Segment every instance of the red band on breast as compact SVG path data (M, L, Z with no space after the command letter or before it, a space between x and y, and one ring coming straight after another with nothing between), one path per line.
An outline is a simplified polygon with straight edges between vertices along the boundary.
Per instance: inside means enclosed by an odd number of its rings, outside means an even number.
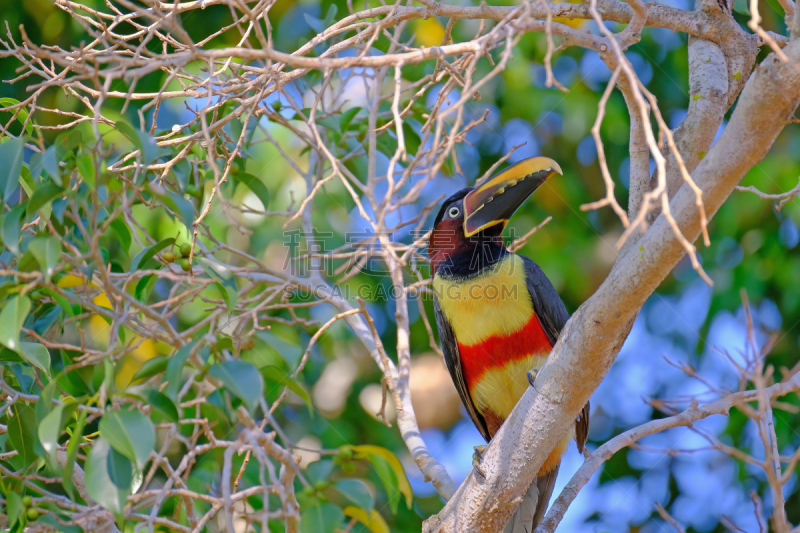
M484 373L488 370L504 366L508 362L523 359L533 354L546 354L550 352L552 346L535 312L528 323L517 331L509 335L493 335L482 342L478 344L470 346L459 343L460 358L468 388L472 389L473 385L478 382Z

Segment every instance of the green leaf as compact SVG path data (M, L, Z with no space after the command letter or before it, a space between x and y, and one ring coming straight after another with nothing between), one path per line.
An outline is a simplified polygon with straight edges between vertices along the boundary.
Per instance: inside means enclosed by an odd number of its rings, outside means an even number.
M391 159L394 155L397 149L398 145L397 139L390 135L383 135L378 137L377 142L377 149L387 157Z
M39 423L38 432L39 439L52 464L57 464L56 459L56 453L58 446L58 441L61 431L61 423L64 406L63 404L54 407L52 411Z
M217 280L217 285L225 300L228 308L229 317L235 307L238 300L238 289L233 274L225 267L219 263L204 257L198 257L198 262L206 273L213 279Z
M142 164L148 164L158 157L161 151L153 137L134 128L129 124L119 119L115 125L116 129L129 139L140 152L140 159Z
M15 295L8 301L0 314L0 343L8 348L20 353L20 330L31 308L31 302L27 296L23 296Z
M246 185L258 198L261 202L265 210L268 209L270 199L270 195L269 191L263 182L253 175L245 173L238 173L236 176L236 180Z
M333 116L323 117L315 121L320 125L333 132L337 134L337 138L341 133L341 126L339 121Z
M130 271L133 272L146 266L147 262L155 256L158 252L175 243L175 238L168 238L159 242L144 249L138 254L134 258L131 263L131 267Z
M22 516L24 509L21 496L15 492L9 490L5 495L7 506L8 526L12 525Z
M123 249L127 255L129 252L132 241L132 235L127 225L123 219L118 218L111 222L110 226L119 238L122 249Z
M49 177L56 183L60 185L62 184L61 176L60 175L59 160L56 151L57 147L54 144L46 149L36 165L31 167L31 173L33 177L38 178L41 174L42 170L46 171Z
M17 402L12 405L10 409L13 415L8 421L7 425L8 429L8 440L11 446L11 449L16 450L21 461L23 470L33 463L37 458L34 448L37 430L36 425L36 418L34 410L27 405Z
M421 143L421 139L414 129L406 122L404 122L403 127L404 141L407 153L413 156L416 154Z
M171 191L167 191L165 195L161 196L162 201L174 212L180 216L187 230L187 238L193 234L193 226L195 218L195 212L193 203L179 195Z
M309 410L309 414L314 414L310 397L304 389L276 366L269 365L262 368L261 371L265 379L287 387L293 392L297 394L304 402Z
M35 409L37 420L40 423L54 407L52 401L55 394L55 389L57 384L56 380L53 380L44 387L41 392L39 401L36 402Z
M17 119L21 124L25 126L26 131L28 135L33 135L33 129L32 120L25 124L27 118L29 114L27 110L23 107L13 111L6 111L12 114L17 113ZM19 104L18 100L11 98L0 98L0 107L7 107L13 105Z
M134 293L135 298L142 303L146 303L150 293L158 278L154 273L150 275L144 276L137 282Z
M227 390L242 400L249 408L253 409L264 396L264 385L261 377L254 365L245 361L235 360L230 360L211 366L209 370L209 376L222 382Z
M110 443L102 437L95 439L86 462L85 475L86 488L89 494L95 501L108 510L118 515L123 511L127 497L130 493L130 489L120 489L115 482L121 479L126 466L124 461L128 461L127 467L131 468L130 461L124 456L120 454L114 454Z
M20 175L19 182L28 198L32 197L34 193L34 179L29 170L24 164L21 169Z
M66 424L79 405L73 402L68 404L61 404L54 407L52 411L39 423L38 432L39 439L44 450L47 454L51 465L58 465L56 457L56 452L58 448L58 440Z
M382 481L387 492L392 513L396 515L401 494L405 497L407 507L411 510L413 494L411 487L402 464L395 454L389 450L378 446L370 445L351 446L354 451L366 459L375 469Z
M77 158L76 165L84 181L89 187L91 189L95 189L95 184L96 170L93 158L88 155L82 155Z
M143 395L150 406L157 410L173 423L178 423L180 419L179 411L172 399L155 389L147 389L143 394Z
M341 113L339 117L339 121L340 131L346 131L348 126L350 125L354 117L357 115L361 108L357 107L353 107Z
M28 363L38 368L48 375L50 374L50 354L46 347L39 343L35 342L24 342L21 343L21 348L18 352L20 356L24 358Z
M299 346L288 341L268 331L258 331L256 334L259 338L273 349L282 357L289 367L295 367L299 361L303 351Z
M304 509L301 513L299 528L300 533L334 533L341 525L344 518L344 512L338 507L329 503L322 503L318 505Z
M76 129L71 129L62 133L57 136L53 146L55 147L57 159L59 161L65 161L72 150L79 146L82 142L82 134L80 130Z
M328 481L335 465L331 459L322 459L310 463L306 468L306 473L311 483L315 483L319 481Z
M25 212L26 203L24 202L13 208L10 212L5 215L0 232L4 246L15 255L20 256L19 242L20 238L20 221Z
M2 161L0 168L0 193L3 199L6 203L19 185L19 180L22 167L24 152L24 139L21 137L6 140L0 146L0 161Z
M168 382L167 387L163 390L168 396L177 401L177 395L179 390L181 377L183 369L191 353L196 341L194 341L178 350L168 361L166 378Z
M57 196L63 193L63 189L59 186L47 180L46 182L36 187L32 196L28 202L26 212L29 217L33 216L36 212Z
M87 410L81 410L76 424L72 431L72 435L67 446L67 459L62 472L62 484L69 497L74 500L74 492L75 488L72 479L72 474L74 469L75 461L79 447L83 440L82 436L87 414Z
M139 380L143 380L166 371L169 359L166 355L159 355L147 360L135 373L132 378L131 383L135 382Z
M356 479L342 479L333 485L345 499L357 507L370 511L374 506L374 500L368 488L363 481Z
M45 282L50 284L50 279L53 274L61 253L61 240L55 236L49 236L45 237L38 237L34 239L29 243L28 248L38 262L45 276Z
M59 305L70 317L75 316L75 312L66 297L51 290L45 287L41 287L40 290L42 293L47 295L56 301Z
M106 411L99 424L100 435L109 442L113 448L135 463L139 469L143 469L155 445L155 433L151 422L146 416L137 410Z

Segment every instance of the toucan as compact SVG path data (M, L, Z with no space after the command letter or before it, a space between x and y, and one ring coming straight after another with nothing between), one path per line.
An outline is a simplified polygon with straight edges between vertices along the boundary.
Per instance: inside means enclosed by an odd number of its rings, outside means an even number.
M544 363L569 317L564 304L553 286L540 267L531 259L508 251L504 243L503 231L510 218L526 199L555 173L562 174L559 165L550 158L534 157L518 162L493 176L478 187L461 189L445 200L435 219L428 243L428 254L433 275L432 284L435 317L445 362L466 411L485 440L489 443ZM553 490L562 455L566 452L570 439L574 439L581 453L586 444L589 422L589 406L587 402L572 429L549 455L505 531L509 533L531 533L542 520ZM473 465L481 477L480 459L487 446L476 446Z

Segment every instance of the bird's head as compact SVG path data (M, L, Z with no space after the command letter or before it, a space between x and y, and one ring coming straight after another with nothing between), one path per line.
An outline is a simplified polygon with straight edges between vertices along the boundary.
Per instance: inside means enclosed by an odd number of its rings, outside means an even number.
M482 268L482 262L497 260L504 251L502 234L507 222L525 200L554 173L562 174L561 167L551 159L543 157L535 157L521 161L497 174L478 187L462 189L445 200L435 220L428 247L429 254L434 274L444 263L467 262L470 270Z

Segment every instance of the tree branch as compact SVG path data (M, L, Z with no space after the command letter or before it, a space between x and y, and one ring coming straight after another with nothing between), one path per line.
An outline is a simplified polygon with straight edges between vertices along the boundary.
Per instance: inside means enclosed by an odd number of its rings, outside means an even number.
M620 450L647 436L672 428L682 426L691 426L692 423L710 416L720 414L727 416L731 408L747 402L757 401L763 391L757 390L749 390L729 394L713 402L698 407L695 401L688 408L679 414L669 417L648 422L614 437L587 456L586 460L574 475L548 511L546 517L537 529L536 533L550 533L555 530L569 506L599 467ZM764 392L769 398L776 398L800 389L800 373L796 373L787 380L767 388Z
M567 430L609 369L629 332L640 308L686 252L666 218L662 214L639 241L640 247L621 254L608 277L595 294L581 306L569 321L531 389L526 392L490 444L481 465L487 478L481 483L471 474L440 513L425 522L423 531L498 531L515 511L515 501L524 494L547 456ZM711 216L715 213L749 169L764 157L800 102L800 42L794 40L784 51L793 63L784 63L771 53L749 79L729 124L719 141L697 167L694 178L702 190L706 212ZM684 184L670 204L677 225L688 240L695 241L701 230L695 193Z

